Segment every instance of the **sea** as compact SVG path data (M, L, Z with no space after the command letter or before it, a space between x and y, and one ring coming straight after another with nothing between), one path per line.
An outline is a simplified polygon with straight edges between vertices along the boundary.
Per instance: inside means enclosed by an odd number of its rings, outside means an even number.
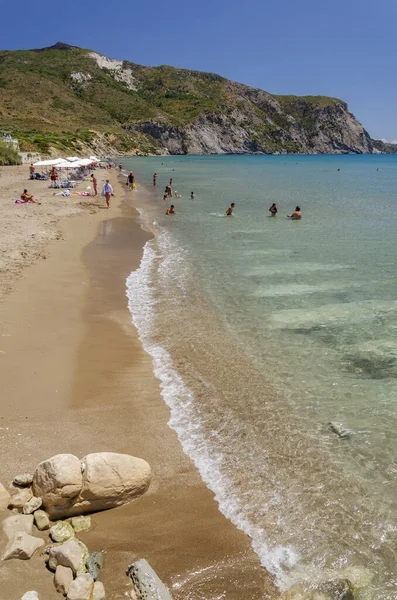
M133 170L136 180L135 198L144 224L156 234L145 246L141 266L127 278L127 295L132 317L146 351L152 356L154 370L171 413L170 424L218 502L220 511L249 536L263 566L272 574L281 591L302 582L306 589L320 589L326 580L351 576L361 587L360 600L397 600L397 342L397 243L397 156L376 155L123 157L123 171ZM177 196L164 203L163 192L170 179ZM300 222L286 218L298 204L304 213ZM235 203L234 217L223 216L231 201ZM267 209L276 202L279 214L273 218ZM166 216L166 207L173 203L177 214ZM158 174L156 187L151 183L154 171Z

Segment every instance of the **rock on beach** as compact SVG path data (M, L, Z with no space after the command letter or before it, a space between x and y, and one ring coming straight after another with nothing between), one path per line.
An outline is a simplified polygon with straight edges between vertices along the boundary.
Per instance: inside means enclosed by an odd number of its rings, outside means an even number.
M75 538L73 538L62 544L50 547L48 565L51 570L55 571L58 565L59 565L71 568L74 574L78 575L86 572L86 561L88 557L88 549L83 543Z
M92 600L93 596L94 588L94 582L91 576L87 573L78 576L72 583L69 589L67 596L67 600Z
M41 496L44 506L51 518L56 517L60 518L109 509L125 504L144 493L149 488L151 473L149 464L142 459L128 455L106 452L88 454L81 462L76 456L68 454L57 455L39 464L33 476L33 489L36 496Z
M15 491L15 493L11 493L11 497L9 503L9 508L23 509L24 505L33 497L33 494L31 488L26 488L18 489L11 487L12 492Z
M93 596L93 600L105 600L106 595L105 594L105 589L103 583L98 581L95 581L94 585Z
M41 497L32 497L29 501L24 504L23 509L23 513L27 515L33 514L34 512L40 508L42 504L42 500Z
M23 473L15 476L13 482L15 485L23 487L29 486L32 484L33 480L33 475L32 475L28 473Z
M65 542L70 539L75 537L75 532L71 524L67 522L60 521L54 525L50 529L50 536L54 542Z
M58 565L55 572L54 579L54 584L57 592L62 594L66 596L68 592L73 581L73 572L71 568L62 566L63 565Z
M42 510L36 510L33 515L35 523L37 529L41 531L49 529L50 525L50 521L48 516L46 512Z
M44 540L32 536L24 532L20 532L10 540L7 545L3 554L2 559L3 561L13 559L18 559L25 560L30 559L36 550L45 544Z
M27 515L19 514L17 515L13 515L7 518L3 522L3 531L6 536L9 540L15 537L19 533L23 532L30 535L32 534L33 526L33 515Z
M34 591L27 591L21 598L21 600L39 600L38 592Z
M0 483L0 511L2 511L6 510L10 502L10 495L7 491L5 487Z

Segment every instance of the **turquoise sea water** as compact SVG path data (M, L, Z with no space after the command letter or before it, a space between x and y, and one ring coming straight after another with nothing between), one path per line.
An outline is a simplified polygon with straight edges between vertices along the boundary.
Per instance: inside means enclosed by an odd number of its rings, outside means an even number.
M130 305L144 345L153 356L155 371L162 383L163 396L171 408L171 423L226 515L251 537L263 565L274 575L281 590L301 581L313 587L326 578L345 575L352 568L367 569L372 580L360 598L397 599L397 450L397 302L396 289L397 156L222 156L218 157L175 157L122 159L125 170L134 170L143 217L159 235L147 245L141 267L127 280ZM181 199L172 199L178 214L166 217L162 193L170 178ZM342 440L327 425L334 421L353 433ZM304 219L294 223L285 217L299 203ZM158 184L151 199L142 186L152 189L152 172L158 172ZM236 202L234 218L222 217L230 202ZM275 201L280 213L273 219L267 209Z

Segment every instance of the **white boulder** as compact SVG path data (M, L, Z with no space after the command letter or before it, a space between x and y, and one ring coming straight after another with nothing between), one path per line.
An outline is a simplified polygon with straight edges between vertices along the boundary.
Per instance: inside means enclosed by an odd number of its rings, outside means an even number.
M3 531L6 536L9 540L15 537L16 534L23 532L31 535L33 528L33 515L28 515L16 514L18 515L13 515L7 518L3 521Z
M23 509L23 513L27 515L33 514L34 512L40 508L42 504L42 500L41 497L32 497L29 501L24 504Z
M3 554L2 559L3 561L11 559L18 559L25 560L30 559L36 550L45 544L44 540L32 536L24 532L20 532L11 539L8 543Z
M45 511L41 510L36 510L33 515L35 524L38 530L42 531L50 528L50 521L48 515Z
M67 596L67 600L93 600L94 582L92 577L87 573L78 576L72 583L69 589Z
M71 568L62 566L63 565L58 565L55 572L54 579L54 583L56 591L66 596L68 592L73 581L73 572Z
M60 565L71 568L74 574L78 575L86 572L86 561L88 557L88 549L83 543L75 538L73 538L58 546L53 546L50 548L48 565L51 570L55 571L57 566Z
M105 600L105 590L104 586L102 582L96 581L94 584L93 596L93 600Z
M35 591L27 591L21 598L21 600L39 600L39 597L37 592Z
M75 531L71 524L65 521L60 521L53 525L50 529L50 536L54 542L65 542L71 538L75 538Z
M36 469L33 478L33 488L35 495L42 498L43 505L51 516L65 512L66 515L69 508L73 505L76 498L81 491L83 483L81 467L81 464L78 458L70 454L58 454L45 461L41 462Z
M42 497L43 503L51 518L55 516L60 518L113 508L127 503L144 493L149 488L151 473L150 466L146 461L129 455L105 452L86 455L81 462L75 457L71 455L58 455L40 463L34 475L33 487L35 494Z
M5 487L0 483L0 511L2 511L6 510L9 504L10 500L10 495L7 491Z

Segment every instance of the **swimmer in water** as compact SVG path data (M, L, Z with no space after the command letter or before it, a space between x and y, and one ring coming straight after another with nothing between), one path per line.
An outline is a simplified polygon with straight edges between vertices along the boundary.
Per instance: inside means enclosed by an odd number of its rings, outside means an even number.
M167 209L166 214L167 215L177 214L175 212L174 205L172 205Z
M227 210L226 209L225 216L233 216L233 210L235 206L235 203L231 203L231 204Z
M269 211L273 217L277 215L278 210L276 205L274 202L271 207L270 206Z
M302 217L302 212L300 206L296 206L295 210L292 214L288 215L287 216L293 220L300 220Z

